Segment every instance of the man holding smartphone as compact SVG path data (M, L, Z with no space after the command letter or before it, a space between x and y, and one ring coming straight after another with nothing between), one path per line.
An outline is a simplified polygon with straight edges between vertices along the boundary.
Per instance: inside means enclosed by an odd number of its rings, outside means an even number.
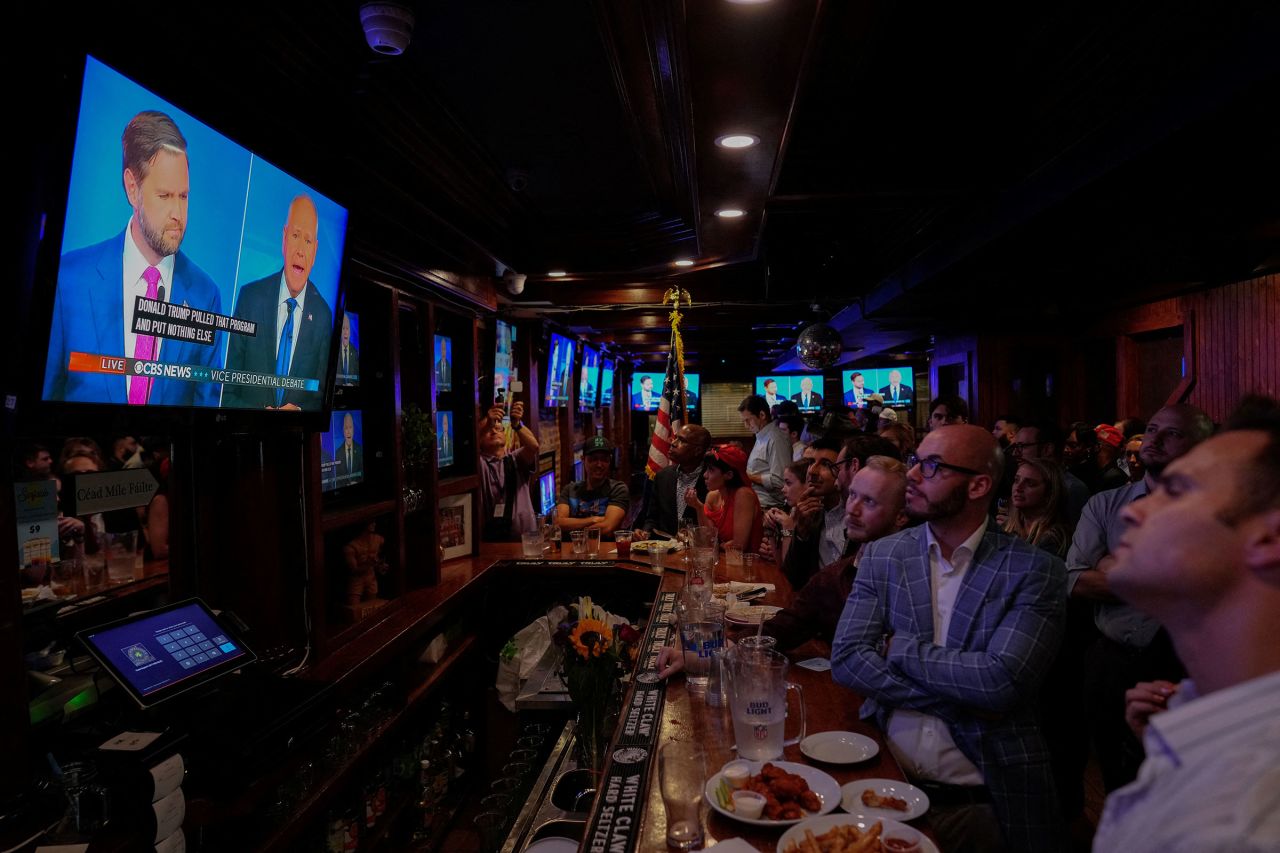
M519 541L521 533L534 531L538 524L530 496L529 481L535 470L540 445L536 437L523 421L524 403L512 402L510 412L512 433L516 439L516 446L508 450L504 406L494 405L480 423L478 444L480 453L482 539L494 542Z

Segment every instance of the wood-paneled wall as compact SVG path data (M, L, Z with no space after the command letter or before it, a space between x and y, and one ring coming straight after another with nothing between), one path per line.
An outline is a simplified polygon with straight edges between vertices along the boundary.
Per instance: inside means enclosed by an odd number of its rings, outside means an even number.
M1185 400L1203 409L1216 421L1224 421L1241 397L1251 392L1280 396L1280 275L1268 275L1141 306L1114 317L1105 330L1117 336L1121 354L1117 387L1117 408L1123 412L1136 396L1137 371L1124 366L1123 337L1178 325L1186 327L1189 388Z

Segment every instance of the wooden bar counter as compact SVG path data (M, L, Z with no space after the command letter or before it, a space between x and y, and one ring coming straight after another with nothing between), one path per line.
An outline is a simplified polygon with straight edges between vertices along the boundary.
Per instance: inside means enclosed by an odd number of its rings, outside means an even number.
M786 653L792 663L787 678L801 687L806 704L807 734L829 731L847 731L867 735L881 747L876 757L855 765L823 765L804 756L798 746L787 746L782 760L812 765L831 775L840 785L863 778L906 779L877 728L859 719L860 696L834 682L830 672L815 672L794 664L811 657L829 657L830 648L825 643L813 641ZM683 675L675 675L667 686L658 742L693 742L705 746L710 774L735 757L733 728L727 704L722 708L707 706L702 695L689 692ZM641 793L644 801L637 850L653 853L667 850L665 808L660 794L656 755L649 758L652 763L647 792ZM760 851L773 851L785 828L763 828L728 819L708 807L706 845L737 836ZM789 604L794 592L775 564L757 562L755 580L776 586L763 600L755 602L783 606ZM668 570L662 574L661 591L679 591L686 581L684 572ZM722 555L716 569L716 581L743 580L741 567L728 568ZM668 569L684 569L682 554L669 554L661 561ZM605 542L597 559L617 558L611 543ZM618 563L638 571L656 571L646 564ZM585 839L581 850L592 850L590 838ZM920 819L913 824L928 833ZM646 555L632 555L642 561ZM593 808L600 808L599 797Z

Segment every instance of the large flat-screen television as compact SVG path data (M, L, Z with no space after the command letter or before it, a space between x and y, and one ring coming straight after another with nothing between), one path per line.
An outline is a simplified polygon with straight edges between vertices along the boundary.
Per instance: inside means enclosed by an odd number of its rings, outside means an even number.
M615 359L604 357L601 362L600 395L600 406L611 406L613 402L614 387Z
M494 377L494 402L501 404L505 403L510 393L510 383L512 378L514 345L516 338L516 328L512 325L501 320L497 320L495 325L496 333Z
M796 403L801 412L815 412L823 407L823 376L819 374L800 374L790 375L770 374L756 377L755 393L764 396L771 407L782 400L790 400Z
M580 411L591 411L596 407L598 390L600 379L600 353L598 349L589 345L584 345L580 375L578 399L578 407Z
M343 314L335 372L335 385L348 387L359 386L360 375L359 346L359 318L354 312L348 311Z
M332 411L330 429L321 434L321 479L322 491L333 491L361 483L364 479L364 467L362 437L362 414L360 410Z
M575 345L573 341L557 333L551 333L550 338L550 350L545 387L544 404L548 409L568 405L573 356Z
M90 56L86 59L41 395L46 402L119 406L322 412L328 404L342 310L341 272L348 216L344 207Z
M879 394L888 406L908 406L914 403L913 371L910 365L882 367L865 367L843 371L841 375L841 387L843 403L848 406L856 408L864 408L867 404L865 397L871 394Z

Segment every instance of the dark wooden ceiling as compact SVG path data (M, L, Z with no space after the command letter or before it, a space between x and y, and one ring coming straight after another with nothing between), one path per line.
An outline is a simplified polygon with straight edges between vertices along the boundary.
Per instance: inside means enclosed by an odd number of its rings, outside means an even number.
M402 57L377 56L364 45L356 2L188 4L142 23L129 3L26 8L8 31L10 74L62 116L75 113L75 58L87 50L352 207L352 250L366 267L410 281L435 268L491 276L499 263L530 275L524 294L510 297L508 310L542 314L648 361L666 349L665 314L655 303L677 280L694 294L687 341L693 361L783 362L800 325L833 316L855 358L919 347L932 335L1035 322L1049 328L1076 328L1111 308L1280 266L1280 28L1276 3L1143 2L1028 4L916 4L878 0L779 0L745 7L722 0L466 0L418 0L413 43ZM760 145L736 153L716 147L714 138L733 130L757 134ZM142 24L162 24L170 39L148 50ZM731 205L748 211L740 220L719 219L714 210ZM57 160L67 146L55 141L44 156ZM697 261L686 271L671 266L680 257Z

